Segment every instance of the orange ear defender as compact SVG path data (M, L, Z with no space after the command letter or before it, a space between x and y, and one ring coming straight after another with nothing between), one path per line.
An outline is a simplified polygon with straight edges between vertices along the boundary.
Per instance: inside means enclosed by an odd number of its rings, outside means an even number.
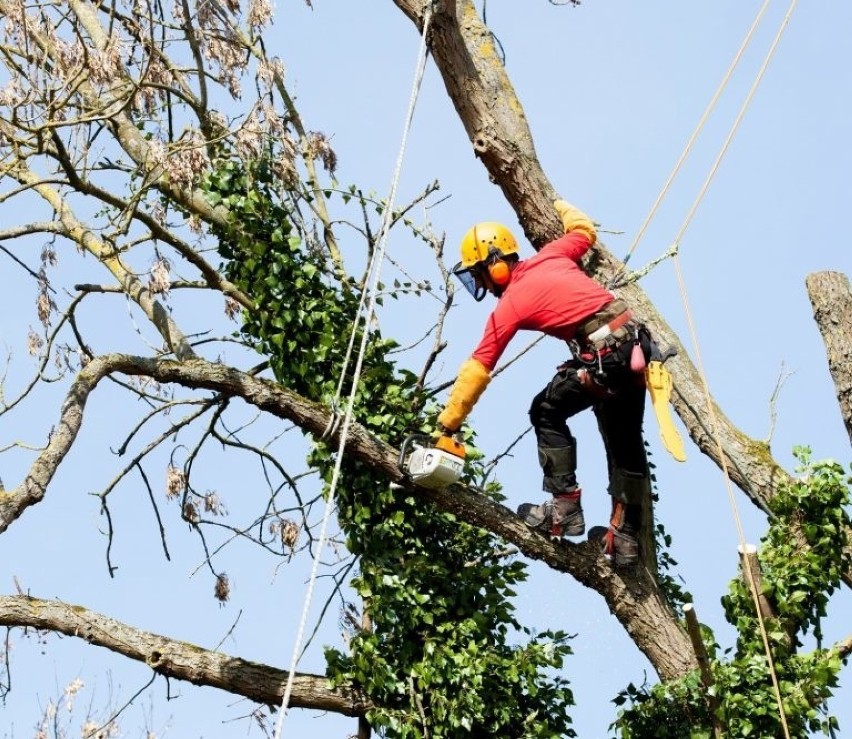
M492 264L488 266L488 272L491 279L496 286L503 287L509 283L511 276L511 271L509 266L503 259L498 259Z

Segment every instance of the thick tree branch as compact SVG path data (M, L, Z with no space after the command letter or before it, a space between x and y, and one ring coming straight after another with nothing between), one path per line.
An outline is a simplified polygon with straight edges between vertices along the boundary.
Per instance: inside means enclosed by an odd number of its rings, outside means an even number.
M228 655L138 629L81 606L23 596L0 596L0 625L8 627L26 627L55 632L78 638L147 665L157 674L199 685L218 688L267 706L280 706L289 672ZM297 674L294 679L289 706L334 712L349 716L362 716L370 706L367 698L358 691L344 688L332 690L323 676L309 674Z
M595 545L554 542L526 527L513 512L473 490L457 484L444 490L428 490L411 485L398 468L398 451L369 434L362 426L353 422L346 443L346 453L368 465L377 475L382 476L471 524L488 529L513 544L523 553L569 575L603 595L612 611L663 678L675 677L698 667L685 630L667 604L651 574L643 570L622 579L604 559ZM113 354L94 358L76 378L63 405L60 418L49 442L19 487L0 495L0 534L30 506L42 500L49 483L80 430L86 401L101 379L114 373L149 376L161 383L175 383L190 388L211 390L224 396L239 397L262 410L295 423L305 431L319 438L329 426L330 412L323 406L308 400L275 383L224 365L195 358L181 362Z
M537 248L561 233L561 224L552 207L556 192L539 165L531 133L521 105L502 63L490 29L483 23L473 0L436 0L429 40L430 50L443 78L445 86L471 142L475 154L484 164L492 181L500 187L509 203L515 210L526 237ZM425 3L415 0L394 0L395 4L409 17L422 33Z
M834 383L841 415L848 434L852 443L852 291L848 277L841 273L827 271L807 275L806 285L814 313L814 318L820 330L826 350L829 371ZM852 559L852 537L849 537L849 543L846 548L847 553ZM848 573L844 580L851 585Z

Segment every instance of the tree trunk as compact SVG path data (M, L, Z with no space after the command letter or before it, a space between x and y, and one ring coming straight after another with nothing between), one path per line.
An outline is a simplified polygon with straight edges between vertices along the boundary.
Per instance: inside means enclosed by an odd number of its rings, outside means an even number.
M841 273L827 271L807 275L806 285L811 303L813 307L815 320L820 330L826 350L829 370L835 386L840 410L847 432L852 444L852 289L848 278Z

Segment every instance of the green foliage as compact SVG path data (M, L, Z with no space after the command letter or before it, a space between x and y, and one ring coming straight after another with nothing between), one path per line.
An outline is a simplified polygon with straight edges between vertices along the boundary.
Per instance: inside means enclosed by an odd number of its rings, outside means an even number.
M775 517L760 551L763 594L769 601L776 617L766 620L766 630L788 725L794 736L804 735L808 731L827 731L833 719L823 717L815 710L831 695L841 663L831 650L818 649L808 655L799 655L800 637L810 633L821 642L821 619L825 616L828 599L839 584L842 573L850 564L844 550L847 544L846 530L850 521L844 507L849 503L848 481L841 466L832 461L811 462L809 449L799 448L794 451L801 464L797 471L800 475L792 484L784 486L772 500L771 509ZM721 701L720 708L727 724L744 736L769 736L778 734L781 727L777 701L771 686L763 642L747 578L738 578L731 583L729 594L722 600L728 620L737 626L738 636L735 656L729 665L716 671Z
M710 710L703 695L704 691L696 671L681 679L658 684L652 687L645 685L637 687L632 683L613 700L619 707L630 701L631 707L623 711L610 729L618 729L619 735L625 739L703 739L710 736L706 728L711 725Z
M574 736L568 711L574 700L566 681L554 674L571 651L565 633L530 634L517 623L510 601L514 586L527 576L523 564L494 554L499 544L489 532L468 525L410 495L394 490L355 460L344 460L336 503L349 550L359 558L360 570L351 585L363 600L373 626L352 636L348 653L327 649L328 674L333 685L351 682L362 688L377 706L368 719L384 736L410 739L485 736L544 738ZM327 270L322 256L307 250L293 232L287 213L272 194L268 174L261 165L248 173L235 162L225 162L203 183L211 203L224 203L231 214L231 228L217 233L226 277L252 297L257 309L244 312L242 335L268 360L277 380L305 397L322 402L334 397L359 301L351 283L339 281ZM372 330L354 406L355 419L376 436L397 447L409 433L428 429L414 374L396 367L387 355L396 345ZM334 467L333 451L318 440L308 459L328 483ZM473 455L468 474L482 474L481 463ZM523 636L525 645L511 643Z
M787 726L792 737L803 737L818 731L827 734L838 727L836 719L823 711L836 685L842 662L834 650L821 648L821 619L825 616L828 599L839 584L842 572L851 565L846 555L850 480L835 461L811 462L809 449L796 448L800 476L790 484L782 486L770 504L774 515L760 551L762 594L770 602L775 616L764 621ZM712 736L711 700L715 705L715 717L726 737L765 737L784 736L778 704L772 682L754 599L746 578L736 578L722 600L728 621L737 627L738 639L731 659L715 659L717 648L707 634L714 685L708 696L698 683L697 673L659 685L637 689L632 685L615 700L620 705L630 700L631 707L623 711L613 726L625 737ZM813 635L819 647L808 653L801 653L802 636Z

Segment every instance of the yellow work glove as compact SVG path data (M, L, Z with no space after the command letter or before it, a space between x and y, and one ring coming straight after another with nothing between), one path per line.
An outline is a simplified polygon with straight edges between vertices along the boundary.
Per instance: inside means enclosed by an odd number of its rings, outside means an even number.
M581 232L587 235L592 245L596 242L596 229L593 222L587 215L577 208L566 201L559 199L554 202L554 207L557 213L560 217L566 234L577 231Z
M451 432L457 431L464 421L490 381L490 374L483 364L476 359L470 358L462 364L445 407L438 418L438 426Z

